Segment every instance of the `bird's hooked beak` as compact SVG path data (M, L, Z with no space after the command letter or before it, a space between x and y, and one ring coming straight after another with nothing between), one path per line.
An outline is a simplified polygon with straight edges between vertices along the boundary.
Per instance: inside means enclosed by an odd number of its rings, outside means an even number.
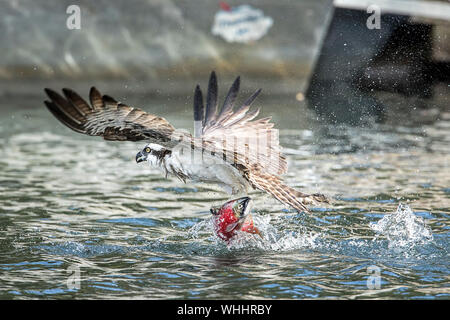
M141 151L139 151L136 155L136 163L139 163L146 160L147 158L147 156Z

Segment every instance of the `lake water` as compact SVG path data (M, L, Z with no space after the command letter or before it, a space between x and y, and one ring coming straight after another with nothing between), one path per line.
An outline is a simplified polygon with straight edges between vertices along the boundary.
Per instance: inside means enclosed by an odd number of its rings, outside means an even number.
M415 114L406 114L396 120L382 124L369 122L359 127L324 123L309 109L290 97L275 101L261 99L256 105L263 107L263 115L273 115L290 166L285 182L305 192L321 192L333 199L330 205L312 208L312 214L296 213L259 192L251 192L255 223L262 231L263 237L240 235L228 246L213 236L209 207L224 202L229 198L215 186L183 183L175 179L166 179L146 164L135 164L135 155L146 143L106 142L100 138L80 135L61 125L43 106L43 96L26 99L1 99L0 115L0 299L44 298L109 298L192 299L341 298L450 299L449 247L450 215L450 113L442 113L439 120L425 123L407 121ZM165 117L177 127L191 128L191 100L153 101L137 98L132 104Z

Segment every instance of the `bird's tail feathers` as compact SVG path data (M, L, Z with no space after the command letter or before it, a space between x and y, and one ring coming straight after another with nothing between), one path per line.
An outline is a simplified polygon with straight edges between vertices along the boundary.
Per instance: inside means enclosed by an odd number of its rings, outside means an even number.
M310 210L305 205L315 205L319 203L329 203L327 197L322 194L306 194L296 190L284 184L278 176L268 174L256 173L257 174L248 172L248 179L256 188L267 192L281 202L290 206L300 212L304 211L310 214Z

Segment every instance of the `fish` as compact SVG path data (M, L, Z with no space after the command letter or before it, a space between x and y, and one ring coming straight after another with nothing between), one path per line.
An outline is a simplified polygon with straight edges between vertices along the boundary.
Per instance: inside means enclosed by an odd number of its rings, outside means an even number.
M254 224L253 218L250 212L251 202L251 198L247 197L241 197L241 198L230 200L220 206L213 206L210 210L213 216L214 231L217 236L228 243L238 232L238 231L261 235L260 231Z

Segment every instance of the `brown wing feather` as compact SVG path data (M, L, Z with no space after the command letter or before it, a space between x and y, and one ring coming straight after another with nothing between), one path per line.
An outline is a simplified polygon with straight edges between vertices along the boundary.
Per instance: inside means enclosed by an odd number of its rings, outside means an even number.
M304 211L308 213L310 212L309 210L299 198L297 198L298 192L294 189L284 184L279 177L273 175L261 173L256 170L250 170L247 175L247 178L255 188L266 192L270 194L275 197L279 201L292 207L300 212Z
M103 95L93 86L90 91L90 104L88 103L75 92L70 89L64 88L63 91L65 98L54 91L50 89L44 89L51 101L44 101L47 107L55 117L68 127L77 132L95 136L102 136L105 140L126 141L131 141L148 140L158 142L165 142L170 141L170 136L175 130L173 126L163 118L152 115L142 110L128 106L118 102L112 97Z

